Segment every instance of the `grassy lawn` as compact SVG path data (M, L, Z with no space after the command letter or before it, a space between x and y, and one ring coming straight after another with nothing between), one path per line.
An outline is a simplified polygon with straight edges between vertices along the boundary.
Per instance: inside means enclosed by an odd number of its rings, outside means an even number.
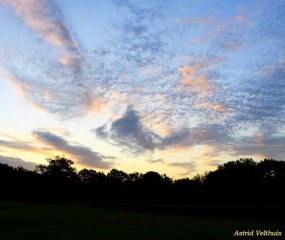
M198 240L217 240L269 238L273 237L233 237L234 231L261 230L269 230L274 231L278 230L282 232L282 237L274 237L278 239L284 239L285 231L285 223L282 219L276 220L257 219L246 217L215 216L204 214L202 215L189 213L185 214L171 213L167 214L167 210L163 213L158 212L130 210L98 206L89 204L77 203L62 204L58 203L32 203L0 202L0 240L24 239L31 240L54 240L58 239L65 240L92 240L96 239L117 240L129 240L144 239L151 240L164 239L185 240L189 239Z

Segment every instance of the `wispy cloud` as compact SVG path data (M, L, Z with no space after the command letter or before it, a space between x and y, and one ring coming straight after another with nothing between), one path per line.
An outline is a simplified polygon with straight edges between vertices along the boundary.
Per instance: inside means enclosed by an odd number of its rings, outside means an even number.
M185 170L187 171L179 175L188 175L194 172L195 172L196 168L196 164L195 163L191 161L192 162L180 162L168 163L167 165L171 167L176 167L181 168Z
M150 163L164 163L166 162L162 159L153 159L155 160L151 159L148 159L147 162Z
M55 149L55 151L61 151L74 157L80 164L96 168L102 169L106 169L111 168L112 164L114 163L104 161L104 156L97 152L92 151L90 148L82 146L72 145L62 137L59 136L49 132L38 131L34 131L33 133L36 138L40 141L47 144Z
M73 39L71 33L65 25L62 14L60 10L55 4L52 0L13 0L9 2L14 9L16 13L23 21L27 26L34 30L39 37L45 41L53 45L62 48L57 50L60 52L60 56L58 59L62 65L65 65L75 70L80 70L80 63L82 60L82 55L79 50L77 45Z
M203 145L213 146L207 154L213 157L219 157L219 153L233 155L254 154L258 152L265 154L265 149L277 157L282 155L283 138L277 134L285 125L284 115L285 103L284 71L285 67L284 22L284 1L274 3L262 2L231 3L234 10L221 15L225 6L207 3L156 1L111 1L107 8L117 14L112 22L108 13L103 21L107 20L111 23L103 42L87 49L79 44L71 26L66 20L64 4L61 8L56 4L60 1L36 0L2 1L9 6L11 30L0 35L0 56L1 67L6 68L11 75L4 77L16 83L21 90L20 95L28 99L30 103L42 110L46 110L66 119L74 117L78 118L87 113L95 117L102 112L110 121L99 127L94 124L94 132L98 138L121 147L129 152L138 154ZM87 156L94 157L95 165L102 164L104 157L88 148L71 144L62 137L46 131L37 131L44 141L55 149L61 149L88 163ZM30 147L14 139L0 142L5 148ZM266 132L267 136L257 137L254 132ZM98 23L94 21L94 33ZM23 31L17 32L19 25Z
M0 146L8 148L21 150L30 151L35 150L35 149L32 145L19 140L14 141L0 140Z
M196 167L197 165L194 161L184 162L177 162L169 163L162 159L158 159L152 160L153 159L148 159L147 162L151 164L156 164L158 163L163 164L169 167L174 168L180 168L186 171L187 172L181 173L178 175L185 176L183 175L188 175L196 171Z

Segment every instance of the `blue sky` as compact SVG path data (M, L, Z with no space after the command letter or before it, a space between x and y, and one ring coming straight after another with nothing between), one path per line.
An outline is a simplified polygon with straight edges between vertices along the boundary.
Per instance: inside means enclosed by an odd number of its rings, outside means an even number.
M174 1L104 0L0 0L0 85L1 89L0 104L0 161L15 166L22 165L30 169L36 164L45 164L45 158L57 155L64 155L74 160L78 169L85 167L107 172L113 168L129 172L145 172L151 170L176 178L187 177L215 169L218 164L243 157L252 157L256 160L268 158L284 159L285 131L284 109L285 105L285 40L285 0L246 1L232 0L203 1L181 0Z

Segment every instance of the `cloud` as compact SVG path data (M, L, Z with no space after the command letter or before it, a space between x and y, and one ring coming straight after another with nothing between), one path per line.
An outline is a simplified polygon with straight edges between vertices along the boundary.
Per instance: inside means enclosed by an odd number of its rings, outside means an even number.
M141 153L147 150L152 151L154 150L157 144L156 143L160 138L158 135L150 131L142 125L138 114L130 105L124 115L120 118L116 120L111 123L110 129L109 130L106 124L93 130L97 137L104 139L110 140L114 142L119 145L126 146L132 149L135 149L137 153Z
M74 158L78 159L79 163L85 165L101 169L107 169L111 167L113 163L103 161L104 158L111 158L109 157L105 157L98 153L93 151L90 149L86 147L73 145L69 144L65 139L50 132L34 131L33 133L35 137L39 139L40 141L49 145L53 147L57 150L62 151L73 156Z
M153 159L148 159L147 162L151 164L161 163L164 164L169 167L173 168L181 168L187 171L178 175L185 176L183 175L188 175L196 171L196 163L192 161L186 162L180 162L168 163L163 160L164 159L159 159L151 160Z
M208 62L199 62L197 63L192 64L194 65L185 66L178 68L178 71L181 72L181 79L180 83L182 84L185 89L186 86L187 90L186 91L196 92L201 95L203 96L207 96L208 95L210 91L214 90L214 85L209 82L208 76L203 73L198 72L204 69L208 70L211 66L212 65Z
M179 175L185 176L183 175L189 175L191 173L196 171L196 163L192 161L186 162L178 162L170 163L164 162L166 161L162 159L158 159L152 160L153 159L148 159L147 162L151 164L161 163L166 165L167 166L172 168L174 167L181 168L187 171Z
M256 69L258 74L247 78L239 88L231 93L231 107L235 113L232 117L232 122L237 125L238 124L250 127L255 126L261 130L265 130L274 131L279 125L283 125L285 122L283 121L284 117L285 98L284 77L285 72L284 69L285 65L284 62L277 61L277 62L265 67L263 66Z
M172 167L176 167L181 168L185 170L186 170L186 172L179 175L189 175L191 173L196 171L196 164L193 162L175 162L173 163L167 163L168 166Z
M236 142L239 144L234 144L232 147L232 155L235 156L248 156L246 157L255 156L253 155L258 156L261 158L268 158L283 159L284 157L284 152L283 150L285 146L285 137L281 136L277 136L277 135L273 133L269 133L264 136L260 136L256 135L251 137L247 137L240 140Z
M180 79L177 88L179 92L180 97L184 95L186 100L187 98L190 111L197 116L198 114L213 120L217 119L216 115L220 117L222 113L225 118L233 110L229 108L228 104L224 104L224 99L218 95L224 91L216 81L220 78L220 74L213 70L214 67L227 59L227 58L223 56L207 55L198 55L194 56L189 64L179 67L178 70L180 73ZM183 103L182 107L188 104L187 103ZM177 110L181 110L179 105ZM191 101L191 107L189 102Z
M164 38L167 33L166 27L161 24L166 14L169 10L169 6L163 1L156 1L151 3L145 4L141 1L135 3L131 1L112 1L119 11L127 10L128 13L124 13L126 17L122 22L117 24L118 28L120 32L118 42L118 43L122 45L117 48L119 54L131 64L135 63L136 65L140 67L152 64L156 61L163 55L167 54L165 50L167 43ZM153 25L157 23L159 27L154 28ZM161 11L162 8L165 11Z
M4 140L0 140L0 146L13 149L23 150L28 151L32 151L36 149L29 144L19 140L11 141Z
M114 1L109 6L119 17L109 26L111 31L104 43L84 51L84 62L81 49L56 2L39 0L5 1L12 6L17 15L35 36L42 41L36 41L28 35L22 36L20 30L10 35L10 31L0 36L1 44L1 63L11 72L12 80L19 85L25 98L38 107L66 118L79 117L83 114L103 112L113 117L108 123L93 130L97 137L138 154L171 148L210 144L216 154L228 151L232 154L253 154L259 151L264 152L261 146L269 142L277 144L276 133L278 127L284 127L285 92L284 81L284 26L284 2L272 3L272 7L265 2L260 5L252 3L246 3L233 14L221 17L222 8L215 11L202 10L204 5L198 4L202 17L186 16L182 9L186 9L195 3L174 4L164 1L135 1ZM243 141L243 134L254 127L271 133L261 144L255 141L254 135ZM71 152L74 146L64 140L61 147ZM2 145L17 147L21 143L2 141ZM85 149L81 149L83 155L93 155ZM103 156L96 153L96 157L101 161ZM123 112L128 104L134 105ZM276 147L280 155L282 148ZM275 151L265 148L274 154ZM57 56L56 62L53 55Z
M152 160L153 159L148 159L147 162L150 163L164 163L166 162L162 159L158 159Z
M65 25L60 9L56 6L52 0L12 0L9 2L15 11L18 17L22 19L25 24L36 32L40 38L54 46L64 48L60 52L59 62L63 65L65 65L75 70L79 70L82 57L77 45L72 38L71 33ZM66 53L63 55L61 54Z
M220 160L211 160L211 161L207 163L207 165L217 167L221 165L223 165L224 161Z
M90 111L99 110L106 105L97 94L82 84L80 78L75 81L73 73L71 73L62 69L47 56L42 60L40 54L32 53L31 52L33 60L30 61L28 66L23 66L25 61L29 61L30 56L26 55L24 49L19 48L18 51L22 58L8 59L4 58L2 62L5 67L6 64L6 72L3 76L4 79L13 83L12 85L15 89L17 94L24 98L33 106L41 110L45 110L58 115L60 117L65 119L85 114ZM34 74L30 74L32 70ZM8 52L6 54L7 57Z
M38 164L32 162L28 162L23 160L19 158L10 157L2 156L0 154L0 163L7 164L10 166L14 167L18 167L22 166L24 168L32 171L35 170L35 166Z
M183 147L191 146L195 143L195 139L193 135L189 129L187 128L183 128L178 130L173 131L168 135L161 139L159 146L162 149L170 147Z
M136 4L129 1L113 1L116 11L122 13L119 20L110 27L115 30L104 43L88 53L84 50L85 60L80 66L81 71L76 73L68 71L54 61L49 51L42 44L34 45L27 57L26 45L16 51L19 57L8 60L8 68L13 75L15 80L23 90L25 97L31 101L34 105L66 118L77 117L90 112L107 110L112 114L130 103L139 108L145 108L148 113L145 118L154 119L165 124L171 124L176 121L176 117L183 117L195 114L199 111L201 102L205 103L205 99L199 99L203 97L215 97L213 92L215 87L213 71L208 71L212 66L212 62L198 61L191 64L181 64L177 61L180 57L179 53L175 53L173 47L169 41L178 32L175 27L168 24L172 4L167 4L163 1L156 1L150 4L144 4L144 0ZM68 63L74 54L78 55L80 50L58 7L54 2L41 0L36 3L32 0L25 2L22 5L15 1L12 5L19 17L43 39L55 48L63 48L67 55L60 55L61 63ZM177 85L181 72L185 67L194 68L192 72L185 73L184 79L187 84ZM212 111L224 112L225 107L222 102L215 100L215 109L211 107ZM41 29L42 24L53 27L49 30ZM212 104L212 99L204 105L204 109ZM28 66L22 67L26 62L30 62ZM111 93L118 92L117 98ZM10 55L9 47L5 55ZM196 108L191 106L192 101ZM160 9L164 9L163 14ZM181 71L176 70L181 67ZM120 106L116 103L120 101Z
M129 106L126 111L124 115L116 120L105 124L92 130L93 133L99 138L113 144L119 145L123 147L127 147L130 152L137 154L141 154L147 152L153 152L157 149L162 150L169 148L183 147L187 147L195 145L199 137L196 129L190 129L186 128L176 129L170 130L168 134L164 136L160 135L144 125L137 111L134 110L133 107Z
M86 87L84 81L91 77L88 69L86 70L85 62L81 48L72 33L72 30L69 25L65 23L61 9L51 0L12 0L6 2L14 11L20 20L32 31L28 32L18 31L23 25L16 26L12 18L9 18L12 30L0 38L0 44L6 47L0 49L0 60L1 64L7 73L5 77L8 81L12 81L19 90L21 96L28 100L28 102L39 109L48 111L56 114L62 118L68 118L84 114L89 111L93 111L96 103L96 107L98 108L100 96L89 90L94 88L95 84L97 89L99 84L93 82ZM36 41L32 36L36 36L42 41Z

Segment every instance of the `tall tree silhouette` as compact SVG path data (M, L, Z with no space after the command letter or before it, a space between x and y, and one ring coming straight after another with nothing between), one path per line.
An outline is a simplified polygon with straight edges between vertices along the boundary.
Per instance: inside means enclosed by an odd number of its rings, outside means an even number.
M45 185L48 194L56 195L59 197L70 196L73 194L72 190L74 190L79 179L78 180L77 170L71 166L75 163L72 160L68 159L63 156L56 156L53 158L47 158L48 165L40 165L36 166L35 172L41 175Z

